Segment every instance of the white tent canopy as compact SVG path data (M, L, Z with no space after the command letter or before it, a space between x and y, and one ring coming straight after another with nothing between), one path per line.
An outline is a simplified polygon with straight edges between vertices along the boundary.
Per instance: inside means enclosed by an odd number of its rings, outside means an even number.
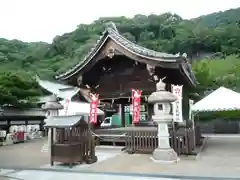
M211 93L207 96L203 98L203 99L196 103L192 106L191 111L196 112L201 112L220 111L227 111L240 110L240 94L232 90L228 89L224 87L221 87Z
M65 109L65 107L64 109L60 110L59 111L59 116L72 115L89 115L90 111L90 103L80 102L78 102L70 101L67 109L67 115ZM104 115L104 112L102 110L98 109L97 110L97 114L100 115ZM64 107L67 106L66 105L64 100L59 102L61 103Z

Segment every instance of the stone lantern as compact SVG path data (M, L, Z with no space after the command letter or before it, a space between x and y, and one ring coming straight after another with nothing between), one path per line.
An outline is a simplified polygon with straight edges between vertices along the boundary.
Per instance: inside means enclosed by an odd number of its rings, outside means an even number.
M46 110L47 114L47 117L56 116L58 116L58 110L65 108L63 107L64 106L60 104L57 100L57 99L56 95L51 95L48 101L48 102L45 103L42 107L43 110Z
M158 147L154 150L152 160L156 161L157 162L168 163L172 163L177 162L179 158L178 158L177 154L170 146L169 141L169 137L168 124L173 121L173 117L170 113L171 109L171 102L177 101L177 97L172 94L172 93L165 90L165 88L166 84L160 79L160 80L156 85L156 89L157 91L152 93L148 98L148 102L154 105L154 114L152 117L153 121L155 121L158 125Z
M60 104L57 100L57 99L56 95L51 95L48 101L48 102L45 103L42 107L42 109L46 111L46 121L51 121L51 118L54 116L58 116L59 113L58 112L59 110L64 108L63 105ZM49 128L48 133L48 145L47 145L49 148L51 137L51 131ZM56 133L54 130L53 134L54 138L53 136L54 142L56 139Z

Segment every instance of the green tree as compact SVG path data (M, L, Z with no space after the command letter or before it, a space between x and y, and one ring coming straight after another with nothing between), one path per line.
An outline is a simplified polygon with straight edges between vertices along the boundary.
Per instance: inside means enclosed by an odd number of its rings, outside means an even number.
M14 73L7 72L3 73L0 73L0 104L3 105L12 105L16 107L28 107L33 106L34 102L38 101L37 100L37 96L38 98L41 94L40 88L39 88L37 83L26 74L20 73Z

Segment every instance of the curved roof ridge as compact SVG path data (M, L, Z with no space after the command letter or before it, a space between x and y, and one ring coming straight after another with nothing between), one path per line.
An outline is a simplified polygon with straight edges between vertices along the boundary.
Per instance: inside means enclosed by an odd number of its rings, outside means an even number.
M106 28L104 29L112 29L116 32L119 33L119 32L115 23L111 21L106 24Z
M57 79L62 77L74 71L85 63L86 63L86 62L90 56L94 53L97 48L101 43L99 42L103 39L104 35L108 32L107 31L106 29L99 38L95 44L94 43L91 49L87 54L87 55L84 56L83 61L81 61L78 63L76 65L65 72L59 75L55 76L56 79L57 77Z
M167 58L179 58L183 57L178 54L174 54L176 55L172 54L163 52L160 52L150 49L147 48L137 44L129 40L114 29L110 27L108 27L107 30L108 31L110 35L117 36L119 38L120 38L133 46L138 49L146 52L151 52L146 54L147 55L152 57Z

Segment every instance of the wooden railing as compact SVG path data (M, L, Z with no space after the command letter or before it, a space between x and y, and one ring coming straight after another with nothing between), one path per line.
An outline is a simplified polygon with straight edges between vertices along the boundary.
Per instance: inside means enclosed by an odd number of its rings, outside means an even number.
M192 154L195 149L194 138L194 132L192 128L181 128L176 131L170 131L170 146L176 151L178 155L183 155L181 154L188 155Z
M126 134L126 146L125 148L128 153L151 153L158 147L158 143L157 132L156 128L148 127L136 127L131 131L127 131ZM194 150L195 147L194 142L194 134L193 136L194 131L192 129L188 128L183 128L176 131L170 130L170 139L169 137L170 146L175 150L178 155L182 155L183 154L187 155L191 154Z
M137 127L133 129L130 131L126 132L126 141L125 145L126 147L126 151L130 153L152 153L155 148L156 148L158 144L157 139L157 133L156 128L142 127Z

